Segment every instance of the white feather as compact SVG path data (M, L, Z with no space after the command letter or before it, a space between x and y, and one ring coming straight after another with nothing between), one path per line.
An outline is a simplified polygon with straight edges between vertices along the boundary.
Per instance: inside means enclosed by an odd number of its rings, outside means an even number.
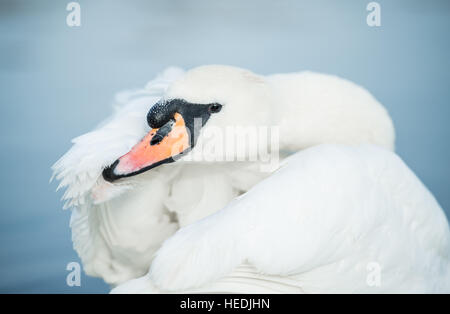
M261 274L289 278L295 282L298 288L308 293L325 292L450 292L450 236L448 223L442 210L431 194L395 153L370 145L355 147L339 145L320 145L300 152L289 158L281 169L215 214L181 229L164 243L152 264L149 275L139 281L142 288L147 281L147 288L156 287L165 291L180 291L201 287L223 280L240 264L246 261L255 267ZM366 266L375 262L382 267L380 287L369 286Z

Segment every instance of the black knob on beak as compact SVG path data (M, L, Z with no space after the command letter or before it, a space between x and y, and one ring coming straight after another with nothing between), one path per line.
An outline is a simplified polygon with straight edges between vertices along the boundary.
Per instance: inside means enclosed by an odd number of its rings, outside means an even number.
M147 115L147 119L148 125L152 128L159 128L165 125L169 120L173 118L174 115L177 110L176 102L171 101L165 102L167 101L160 101L151 107Z

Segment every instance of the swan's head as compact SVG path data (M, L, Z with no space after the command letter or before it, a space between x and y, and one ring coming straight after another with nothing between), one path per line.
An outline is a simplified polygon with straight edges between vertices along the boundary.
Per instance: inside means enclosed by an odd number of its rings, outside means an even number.
M163 98L151 107L147 116L147 121L151 129L149 133L126 154L118 159L102 173L105 180L112 182L120 178L133 176L153 168L159 165L172 162L193 149L202 135L202 131L207 125L222 128L229 126L254 126L267 125L271 117L272 97L270 89L263 78L249 71L229 66L212 65L199 67L187 72L184 76L170 85Z

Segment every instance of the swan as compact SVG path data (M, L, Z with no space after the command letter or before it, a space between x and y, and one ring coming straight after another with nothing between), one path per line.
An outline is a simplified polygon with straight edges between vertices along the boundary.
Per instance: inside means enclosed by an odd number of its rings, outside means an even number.
M369 287L361 278L366 262L374 262L386 269L384 291L440 291L448 288L449 233L447 220L434 198L394 153L394 129L387 111L364 89L351 82L333 76L309 72L263 76L235 67L213 65L195 68L187 72L172 67L140 91L118 95L121 106L110 120L95 130L74 140L74 146L53 166L54 176L61 181L59 188L65 187L66 208L73 208L71 223L74 246L80 256L87 274L100 277L114 286L122 284L115 292L187 291L207 287L215 291L286 291L292 288L294 292L363 291ZM279 150L294 155L282 161L283 166L274 172L260 172L258 162L192 163L183 161L210 140L204 135L209 127L224 129L230 124L254 126L275 125L279 127ZM247 282L240 285L229 282L236 273ZM261 287L257 280L276 282ZM145 275L151 263L150 272L142 278L130 280Z

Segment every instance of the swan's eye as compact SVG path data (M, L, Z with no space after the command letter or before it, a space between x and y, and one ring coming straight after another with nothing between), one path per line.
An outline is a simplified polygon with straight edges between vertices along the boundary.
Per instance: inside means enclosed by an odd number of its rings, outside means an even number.
M222 105L216 103L209 106L209 112L212 113L216 113L221 111Z

